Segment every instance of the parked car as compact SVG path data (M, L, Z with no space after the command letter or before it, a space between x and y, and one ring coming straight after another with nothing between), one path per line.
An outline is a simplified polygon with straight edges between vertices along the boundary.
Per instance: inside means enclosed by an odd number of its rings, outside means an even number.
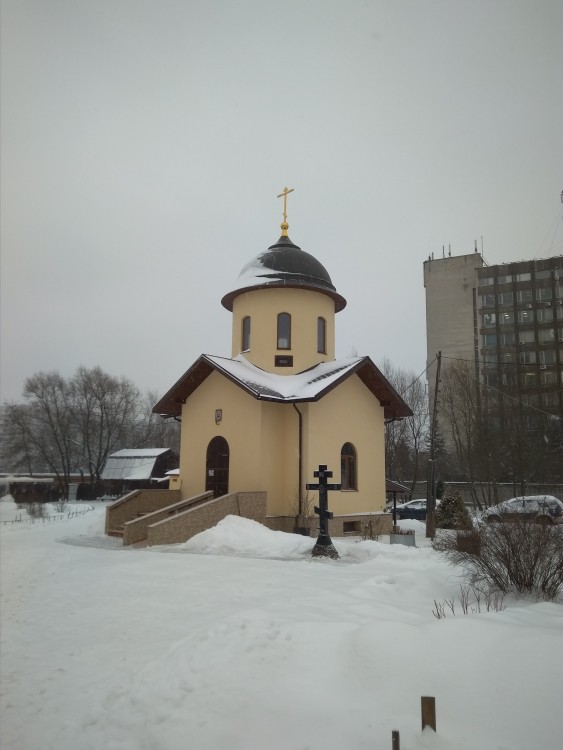
M397 515L397 519L402 520L409 519L422 520L426 520L427 504L426 499L415 499L402 504L397 504L396 509ZM391 513L394 511L392 506L386 510Z
M508 522L523 519L533 522L546 524L563 523L563 502L554 496L546 495L536 495L534 496L521 496L512 498L489 508L481 514L480 519L488 523Z

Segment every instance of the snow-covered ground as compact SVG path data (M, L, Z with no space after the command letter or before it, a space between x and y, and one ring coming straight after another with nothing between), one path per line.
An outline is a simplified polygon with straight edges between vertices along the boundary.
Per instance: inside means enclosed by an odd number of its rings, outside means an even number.
M333 750L385 750L391 747L391 730L400 730L402 750L559 750L563 745L563 604L508 599L505 611L434 618L434 602L458 595L460 578L431 548L335 539L340 561L310 559L311 539L270 531L246 519L230 518L186 544L168 548L130 549L103 535L104 505L91 512L54 523L1 525L1 746L3 750ZM420 732L420 697L436 696L438 733ZM0 503L6 513L13 504L5 499ZM401 523L421 531L419 522Z

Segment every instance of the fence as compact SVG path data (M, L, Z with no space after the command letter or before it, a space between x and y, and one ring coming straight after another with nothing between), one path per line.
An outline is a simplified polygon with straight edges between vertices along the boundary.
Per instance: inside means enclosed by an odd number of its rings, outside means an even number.
M21 514L14 519L2 521L2 525L22 523L49 523L53 521L66 519L67 520L73 517L83 515L95 509L94 506L89 506L78 511L71 511L59 514L33 517L23 518Z

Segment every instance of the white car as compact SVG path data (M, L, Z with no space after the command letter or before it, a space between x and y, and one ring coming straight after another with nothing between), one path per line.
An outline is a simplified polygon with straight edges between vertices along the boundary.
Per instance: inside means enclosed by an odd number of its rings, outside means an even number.
M497 523L522 519L544 524L563 523L563 502L554 496L546 495L537 495L533 496L521 496L509 499L487 509L481 514L480 519L489 523Z

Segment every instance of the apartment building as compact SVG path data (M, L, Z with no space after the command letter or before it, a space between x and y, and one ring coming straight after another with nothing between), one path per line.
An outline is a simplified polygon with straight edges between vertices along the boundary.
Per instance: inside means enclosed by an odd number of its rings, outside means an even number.
M478 251L467 255L434 259L430 257L424 264L424 283L426 291L427 355L429 364L440 350L446 365L450 358L467 359L474 363L476 376L493 388L509 392L526 404L558 416L563 415L563 256L488 266ZM434 400L435 363L427 372L431 408Z

